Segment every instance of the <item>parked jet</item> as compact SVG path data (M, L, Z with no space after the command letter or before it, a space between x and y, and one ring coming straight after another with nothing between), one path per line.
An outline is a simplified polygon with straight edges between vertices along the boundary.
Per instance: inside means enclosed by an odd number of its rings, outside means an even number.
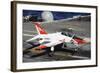
M72 50L73 49L73 51L77 51L79 46L83 44L85 44L89 42L89 41L86 40L78 37L74 34L72 34L64 32L49 33L48 33L39 25L42 25L38 22L33 22L33 23L35 26L38 33L38 35L37 35L32 38L28 40L25 41L28 43L29 43L34 46L33 48L28 49L24 50L24 52L29 51L27 52L32 52L37 54L41 54L39 53L46 51L47 47L48 48L50 49L48 53L49 56L52 56L53 55L55 50L55 46L62 44L63 44L62 47L63 48L67 48L67 46L69 43L74 45L75 47L74 48L70 49L69 47L69 50ZM37 43L35 46L34 45L34 40L36 44Z

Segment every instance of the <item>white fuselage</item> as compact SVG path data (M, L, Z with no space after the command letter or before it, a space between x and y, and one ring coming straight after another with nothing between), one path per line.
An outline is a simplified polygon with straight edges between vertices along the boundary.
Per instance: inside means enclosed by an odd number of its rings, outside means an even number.
M41 45L44 45L48 47L52 47L56 45L60 44L64 42L71 42L71 40L72 38L61 34L61 32L56 32L58 33L46 34L38 35L31 39L30 39L26 41L30 41L39 39L41 40L38 40Z

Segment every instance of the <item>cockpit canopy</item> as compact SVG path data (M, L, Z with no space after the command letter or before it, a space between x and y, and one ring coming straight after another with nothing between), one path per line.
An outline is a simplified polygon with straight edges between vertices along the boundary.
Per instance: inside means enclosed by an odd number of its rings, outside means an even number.
M73 37L73 34L72 34L65 32L61 32L61 34L69 37Z

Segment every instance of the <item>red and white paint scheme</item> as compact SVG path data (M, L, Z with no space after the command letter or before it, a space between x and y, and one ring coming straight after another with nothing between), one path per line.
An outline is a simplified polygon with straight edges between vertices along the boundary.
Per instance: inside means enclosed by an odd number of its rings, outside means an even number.
M27 42L34 40L36 40L41 44L37 47L41 50L44 49L48 47L51 47L51 51L54 51L54 46L58 45L62 43L70 43L70 42L74 43L74 45L78 46L78 45L87 43L87 41L83 39L79 38L74 35L72 35L62 32L51 33L49 34L39 25L42 25L38 22L33 22L33 23L35 26L38 33L38 35L26 41Z

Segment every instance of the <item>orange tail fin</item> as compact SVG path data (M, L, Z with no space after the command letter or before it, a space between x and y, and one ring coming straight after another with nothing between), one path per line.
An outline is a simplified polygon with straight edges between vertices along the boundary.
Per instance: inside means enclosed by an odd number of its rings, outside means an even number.
M38 32L38 34L47 34L47 33L40 25L40 23L36 22L34 22L36 29Z

